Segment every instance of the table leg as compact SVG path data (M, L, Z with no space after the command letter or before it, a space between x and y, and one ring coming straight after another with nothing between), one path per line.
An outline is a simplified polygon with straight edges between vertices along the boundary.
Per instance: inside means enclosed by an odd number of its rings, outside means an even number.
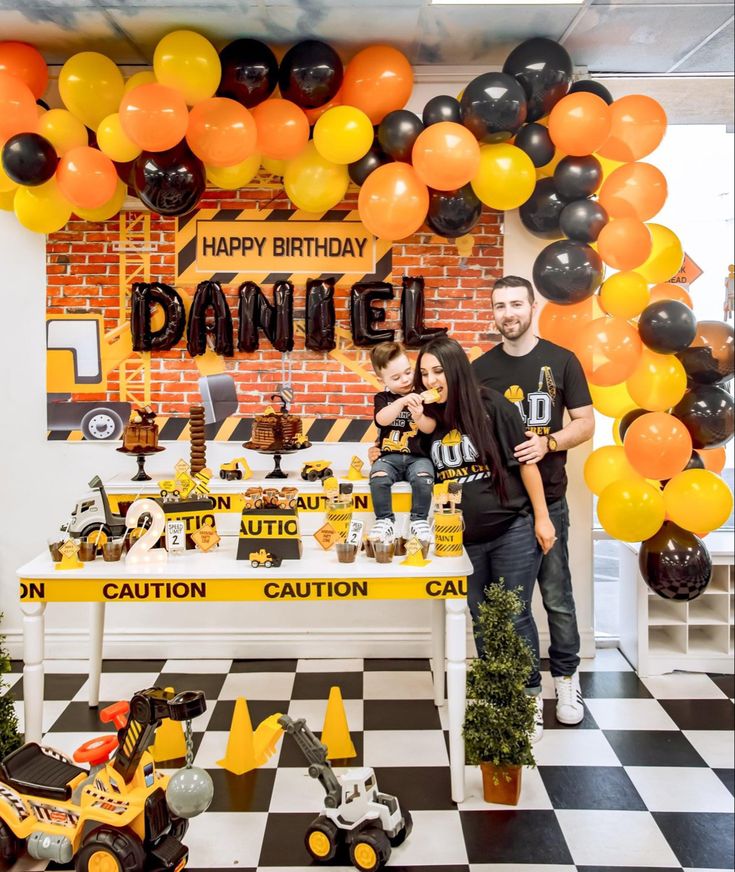
M432 665L434 689L434 701L436 706L441 706L444 702L445 670L445 652L446 612L443 600L436 600L432 605Z
M447 692L448 708L450 773L451 781L451 798L456 803L463 802L465 791L464 769L465 761L465 751L462 731L466 700L466 633L467 629L466 610L467 605L466 600L448 599L446 603Z
M23 679L25 738L27 742L41 742L43 731L44 669L44 657L45 615L46 603L42 602L20 603L23 616L23 656L24 660Z
M90 603L90 646L89 669L89 707L98 707L99 699L103 644L105 609L105 603Z

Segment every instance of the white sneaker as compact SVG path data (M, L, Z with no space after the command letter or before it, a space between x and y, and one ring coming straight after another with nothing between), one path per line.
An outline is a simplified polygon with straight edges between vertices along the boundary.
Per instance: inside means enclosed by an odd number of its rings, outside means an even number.
M544 710L544 702L541 694L534 697L536 710L535 711L535 715L534 730L531 739L532 744L535 744L540 741L544 733L544 718L543 714Z
M561 723L567 725L577 725L584 719L584 708L578 673L575 672L572 676L566 676L554 677L554 682L557 700L556 705L556 719Z
M395 538L394 524L389 518L377 519L371 529L368 538L373 542L379 542L389 544L393 542Z
M425 520L411 520L408 538L416 538L423 542L427 542L430 541L431 533L431 528L429 523Z

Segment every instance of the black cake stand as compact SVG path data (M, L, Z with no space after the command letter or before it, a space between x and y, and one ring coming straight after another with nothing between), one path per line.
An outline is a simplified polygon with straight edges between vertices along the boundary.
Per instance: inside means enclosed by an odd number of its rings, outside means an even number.
M134 481L150 481L152 477L147 474L144 468L146 458L151 455L164 451L166 447L158 446L153 448L130 450L123 447L115 449L119 452L137 457L138 470L137 474L130 480Z

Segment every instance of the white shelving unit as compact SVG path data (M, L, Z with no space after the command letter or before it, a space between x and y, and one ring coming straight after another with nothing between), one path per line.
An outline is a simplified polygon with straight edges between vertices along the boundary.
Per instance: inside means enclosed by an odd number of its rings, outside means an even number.
M710 584L698 598L688 603L663 599L649 589L640 575L638 564L638 544L620 543L620 643L622 651L641 675L658 675L676 670L733 673L735 657L734 615L735 611L735 570L733 554L733 537L731 533L717 532L707 537L705 541L712 557L713 572Z

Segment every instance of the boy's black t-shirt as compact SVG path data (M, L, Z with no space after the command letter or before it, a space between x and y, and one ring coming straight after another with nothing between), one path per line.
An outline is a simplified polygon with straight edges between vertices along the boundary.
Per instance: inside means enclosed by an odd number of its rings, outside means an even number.
M404 408L390 425L384 427L375 422L378 432L378 445L382 454L397 453L416 455L423 457L427 456L426 444L408 409ZM374 418L382 409L401 398L401 395L385 390L376 394L374 398Z
M437 482L452 481L462 483L461 507L465 522L464 540L467 544L491 541L509 528L519 515L531 513L531 505L520 476L520 465L513 455L513 447L523 440L523 427L515 407L495 391L486 389L483 402L488 418L488 424L492 427L506 471L505 482L507 500L501 503L495 484L490 479L490 468L477 462L478 454L469 437L456 429L448 429L438 420L436 429L429 437L431 444L431 458L436 470Z
M528 354L518 357L507 354L502 345L498 345L472 363L477 378L482 384L499 392L514 404L519 411L524 430L543 435L557 432L564 427L564 410L591 405L592 400L583 370L576 356L569 350L540 338L535 346ZM548 452L538 465L542 477L547 503L551 504L563 498L567 489L566 451ZM524 433L517 444L528 439Z

